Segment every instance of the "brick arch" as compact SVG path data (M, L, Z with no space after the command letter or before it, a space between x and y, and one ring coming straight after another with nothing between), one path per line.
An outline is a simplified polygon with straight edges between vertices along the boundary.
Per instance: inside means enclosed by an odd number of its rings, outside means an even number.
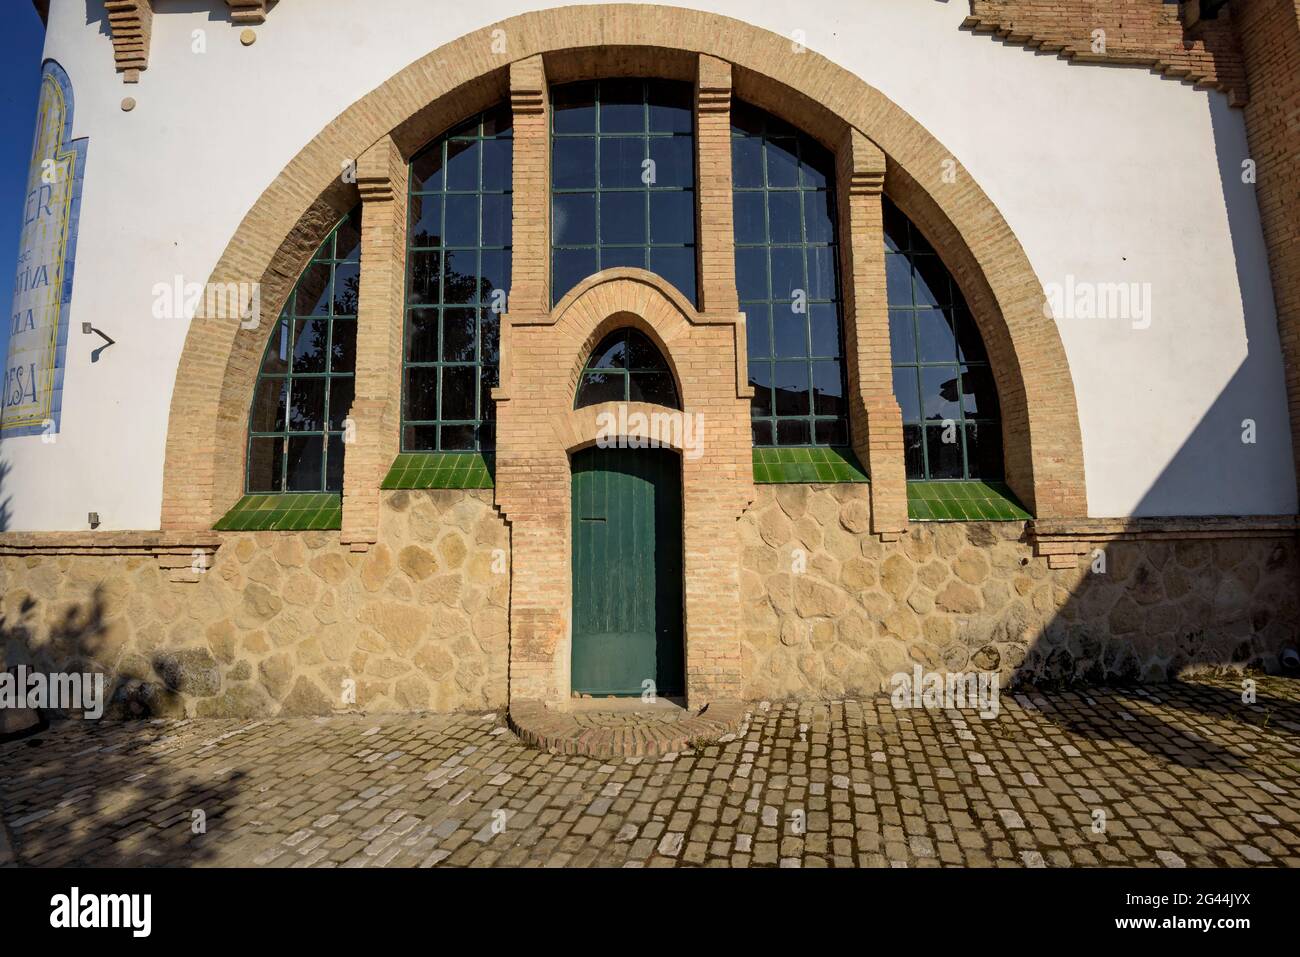
M210 282L263 282L263 303L273 315L317 242L356 200L356 187L340 182L339 156L358 156L389 136L406 157L435 131L504 97L510 65L538 55L570 65L587 58L593 71L607 60L610 48L655 52L675 63L683 52L713 56L732 65L735 95L796 124L827 144L836 144L846 125L862 132L883 150L893 180L913 185L931 206L898 195L899 204L926 230L926 212L933 215L935 236L950 230L987 287L992 306L981 324L993 363L1014 371L1011 395L1022 389L1024 403L1012 402L1007 434L1024 443L1012 471L1014 486L1039 517L1086 514L1086 500L1076 400L1068 364L1055 322L1043 316L1043 291L1021 246L991 200L963 170L954 184L941 181L951 152L902 109L857 76L813 51L794 51L789 39L726 16L680 8L637 4L563 6L531 12L488 25L428 53L349 106L289 162L244 217L210 277ZM242 493L243 440L263 334L240 329L236 323L199 320L191 323L177 371L167 437L162 526L167 529L208 528ZM504 31L509 52L494 53L494 31Z

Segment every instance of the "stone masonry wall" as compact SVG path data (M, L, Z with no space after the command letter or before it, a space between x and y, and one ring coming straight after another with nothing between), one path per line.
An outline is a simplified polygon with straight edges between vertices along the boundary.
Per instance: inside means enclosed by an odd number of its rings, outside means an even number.
M105 671L114 694L109 713L127 716L250 716L495 708L507 703L508 531L493 507L490 491L400 491L384 493L379 544L364 554L340 545L338 532L227 533L210 569L194 584L169 582L151 558L79 555L0 559L0 667L24 664L44 670ZM343 700L346 680L355 684L355 703Z
M1105 574L1093 573L1089 559L1076 568L1050 570L1025 541L1025 523L913 523L899 542L884 544L869 533L868 489L862 485L758 485L755 505L742 517L742 665L747 699L830 698L889 690L891 675L917 665L936 671L998 670L1004 682L1165 680L1185 671L1250 666L1274 671L1279 650L1298 640L1300 571L1295 538L1117 542L1105 548Z

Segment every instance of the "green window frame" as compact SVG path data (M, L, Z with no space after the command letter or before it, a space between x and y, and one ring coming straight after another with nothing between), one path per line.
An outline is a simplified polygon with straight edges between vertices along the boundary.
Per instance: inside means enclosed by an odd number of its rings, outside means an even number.
M676 81L619 78L561 84L551 89L551 172L552 236L551 266L553 305L585 278L606 268L636 266L659 274L681 291L692 304L697 304L695 182L695 140L692 84Z
M505 103L481 113L438 137L414 156L410 164L401 448L403 452L483 452L495 448L495 411L490 392L499 382L500 319L508 300L512 254L513 128L509 105Z
M337 224L311 258L294 287L279 318L275 322L264 351L250 411L246 472L247 493L341 492L343 476L345 418L353 403L360 262L361 209L359 205Z
M639 401L677 409L681 407L673 374L661 352L647 336L637 330L625 327L611 333L602 339L586 362L576 391L574 409L611 401L620 402Z
M1003 477L1000 411L993 373L982 338L958 285L924 236L891 201L884 197L886 270L894 391L902 412L907 478L912 481L975 480L997 481Z
M733 205L737 285L741 309L747 319L749 381L755 392L751 404L752 441L755 447L843 447L848 445L847 385L844 359L833 154L809 136L755 107L736 101L732 114Z

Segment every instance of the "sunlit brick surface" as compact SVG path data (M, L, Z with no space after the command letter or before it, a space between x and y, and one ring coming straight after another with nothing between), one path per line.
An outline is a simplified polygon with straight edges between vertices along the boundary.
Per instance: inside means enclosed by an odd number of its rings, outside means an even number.
M1003 695L1000 717L986 722L970 711L895 710L887 697L826 703L755 705L741 736L717 745L657 760L564 758L520 746L497 713L241 721L72 724L0 746L0 810L20 864L443 866L938 866L1297 866L1300 862L1300 682L1262 677L1255 706L1243 705L1237 681L1151 686L1145 690ZM195 810L204 812L206 833L194 834Z

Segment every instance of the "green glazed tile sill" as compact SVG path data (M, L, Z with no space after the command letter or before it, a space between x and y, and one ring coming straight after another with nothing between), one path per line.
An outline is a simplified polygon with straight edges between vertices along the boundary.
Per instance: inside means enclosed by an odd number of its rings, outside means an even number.
M215 524L214 529L220 531L268 531L337 530L341 528L341 495L337 493L299 493L250 494L245 496Z
M381 489L494 489L494 455L474 452L422 452L399 454L381 484Z
M976 481L908 481L908 509L910 521L1025 521L1032 517L1021 505L1005 483Z
M809 447L787 448L757 447L753 449L754 482L761 484L804 484L864 483L870 480L849 448Z

